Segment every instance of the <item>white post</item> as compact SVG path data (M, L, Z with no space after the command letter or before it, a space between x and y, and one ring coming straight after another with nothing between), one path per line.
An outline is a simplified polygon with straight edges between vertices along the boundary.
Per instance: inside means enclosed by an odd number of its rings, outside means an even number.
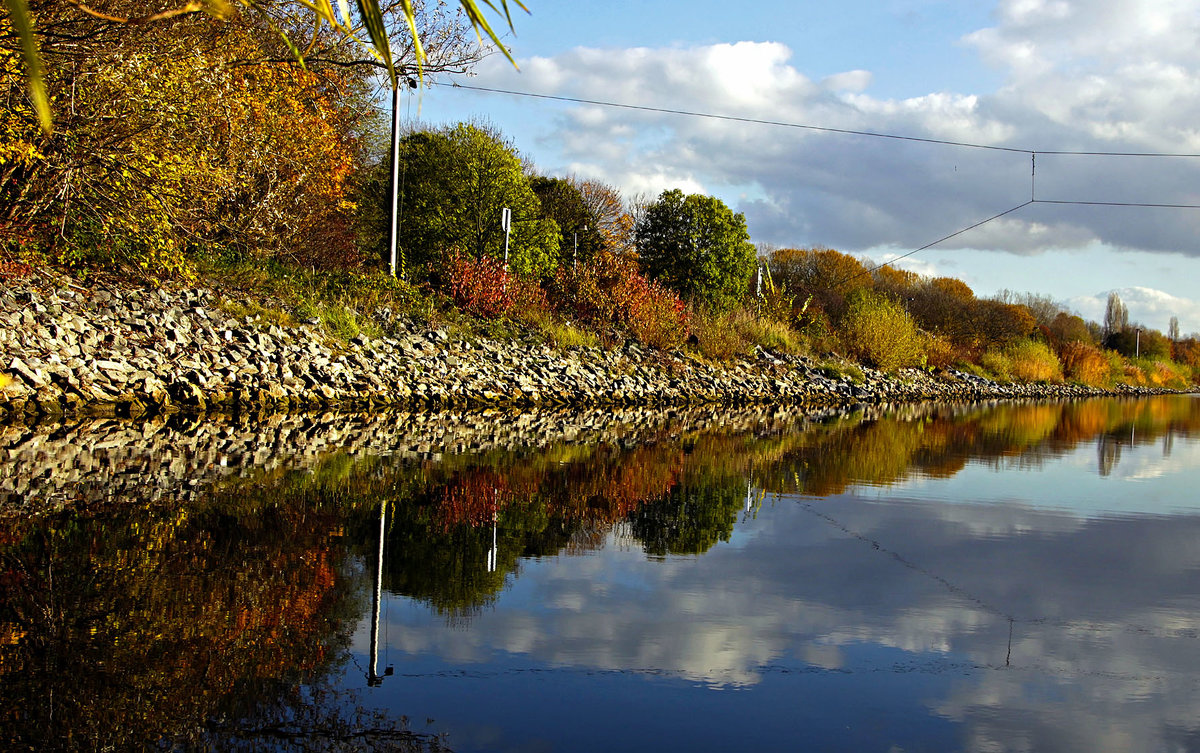
M497 529L498 521L498 513L494 513L493 518L493 529L492 546L487 555L487 572L495 572L498 565Z
M505 235L504 250L504 260L505 270L507 273L509 260L509 240L511 225L511 210L507 207L502 208L501 223Z

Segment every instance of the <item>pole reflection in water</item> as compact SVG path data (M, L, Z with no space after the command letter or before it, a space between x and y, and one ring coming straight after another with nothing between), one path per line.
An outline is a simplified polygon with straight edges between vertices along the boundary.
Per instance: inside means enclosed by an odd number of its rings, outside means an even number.
M487 557L486 569L488 573L492 573L496 572L498 563L498 545L497 541L498 523L498 512L494 512L492 519L492 539L491 548L488 550Z
M368 687L377 687L381 685L384 677L391 676L394 672L394 667L386 666L383 675L378 674L378 648L379 628L386 533L386 520L387 502L383 502L380 507L379 531L375 578L373 591L370 659L367 681Z

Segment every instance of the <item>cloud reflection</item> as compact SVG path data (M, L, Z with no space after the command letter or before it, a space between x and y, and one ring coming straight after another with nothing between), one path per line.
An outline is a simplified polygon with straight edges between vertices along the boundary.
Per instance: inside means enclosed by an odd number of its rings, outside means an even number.
M949 666L962 674L944 697L927 699L929 712L967 725L970 749L1129 750L1134 739L1151 750L1194 730L1200 698L1195 678L1200 677L1200 592L1194 576L1200 566L1200 517L1194 514L1081 517L1015 503L980 504L850 495L821 498L781 497L738 525L740 545L719 544L703 556L647 561L641 552L611 545L590 556L527 561L517 583L465 630L442 628L435 617L414 609L388 627L393 645L412 655L433 654L447 661L484 663L504 654L541 665L664 674L715 687L754 688L770 673L802 671L941 673ZM913 657L902 669L857 649L868 646L897 648ZM1189 440L1172 457L1195 467L1198 446ZM1001 472L990 483L1003 487L1007 476ZM1157 476L1140 475L1149 485Z

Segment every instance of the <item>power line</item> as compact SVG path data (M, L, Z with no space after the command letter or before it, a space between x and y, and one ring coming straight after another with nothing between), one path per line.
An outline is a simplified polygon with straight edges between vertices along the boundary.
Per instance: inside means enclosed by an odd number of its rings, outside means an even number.
M572 103L648 112L790 128L828 133L863 136L875 138L1025 154L1029 154L1031 150L894 134L819 126L789 122L718 114L695 111L630 104L563 96L542 94L460 84L433 82L437 85L469 90Z
M1031 159L1031 195L1029 200L1004 211L956 231L897 257L839 281L838 285L890 265L1034 204L1187 209L1200 209L1200 204L1160 204L1156 203L1049 200L1036 198L1036 155L1057 156L1180 158L1200 158L1200 153L1128 152L1085 151L1081 150L1042 150L911 136L871 131L827 127L792 122L727 115L680 109L631 104L584 98L526 92L456 83L430 82L434 85L481 92L628 110L778 127L846 135L1029 155Z
M835 288L849 281L868 275L884 267L889 266L900 260L914 255L969 231L977 228L1038 202L1032 199L1021 204L970 225L913 250L860 272L853 274L834 283L831 287Z
M1029 203L1064 205L1095 206L1130 207L1153 208L1190 209L1200 209L1200 204L1172 204L1128 202L1082 201L1035 199Z
M554 101L630 110L771 126L892 140L1034 155L1112 157L1194 158L1200 158L1200 153L1132 152L1066 150L1048 150L1001 146L960 141L911 136L872 131L837 128L783 121L718 114L698 111L630 104L601 100L545 94L463 84L455 82L430 82L436 86Z

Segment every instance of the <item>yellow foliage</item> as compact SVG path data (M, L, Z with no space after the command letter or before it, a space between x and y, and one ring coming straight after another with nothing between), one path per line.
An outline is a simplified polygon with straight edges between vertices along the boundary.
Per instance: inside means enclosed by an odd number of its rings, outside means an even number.
M1088 343L1073 341L1064 344L1060 351L1060 356L1066 377L1074 382L1095 387L1111 387L1113 375L1109 361L1099 349Z
M1041 382L1061 382L1063 378L1062 366L1051 348L1043 342L1025 339L1013 343L1003 348L995 348L987 351L980 357L980 364L999 381L1013 381L1026 383Z
M852 300L842 322L842 335L850 352L863 361L884 371L892 371L921 364L924 358L923 337L912 318L901 305L887 298L868 291L863 291Z
M349 189L357 158L352 125L363 117L347 107L359 84L342 69L319 72L288 62L269 62L260 38L242 24L179 24L154 36L121 29L73 53L71 66L54 66L46 82L52 98L69 99L69 116L61 117L52 136L43 135L23 93L24 81L13 51L0 49L0 91L11 106L0 112L0 222L16 223L57 261L69 266L123 266L153 277L190 277L187 249L210 246L268 255L288 255L308 263L314 255L357 263L349 220L355 208ZM45 23L57 20L47 9Z

